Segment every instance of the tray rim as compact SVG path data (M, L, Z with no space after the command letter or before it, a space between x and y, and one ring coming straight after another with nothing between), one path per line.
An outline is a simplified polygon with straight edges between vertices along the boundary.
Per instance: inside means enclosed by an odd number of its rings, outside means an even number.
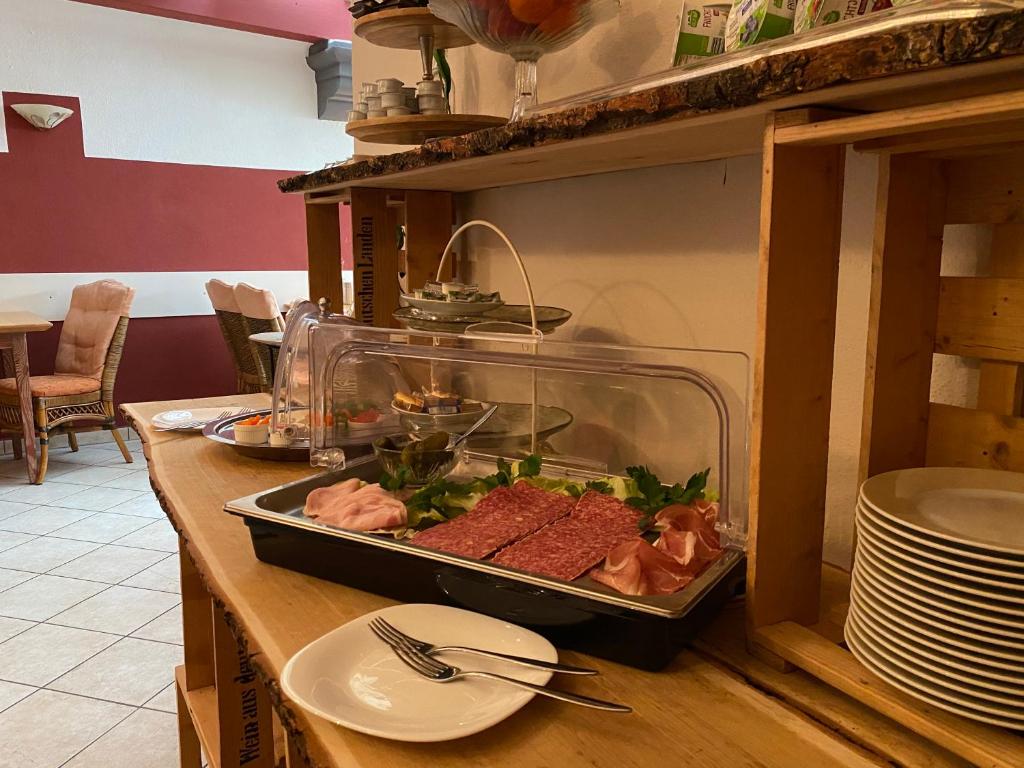
M679 619L686 615L707 593L745 557L745 552L733 545L725 545L723 555L678 594L687 594L681 605L670 608L643 602L640 597L606 592L590 587L528 573L492 563L416 546L411 541L389 538L376 534L346 530L325 525L304 517L297 517L262 509L257 501L269 495L322 480L325 475L336 474L339 482L345 473L377 460L371 455L349 461L345 469L320 473L226 502L223 511L244 518L252 518L373 547L463 568L580 598L591 600L668 619ZM574 474L600 476L596 473L574 470Z

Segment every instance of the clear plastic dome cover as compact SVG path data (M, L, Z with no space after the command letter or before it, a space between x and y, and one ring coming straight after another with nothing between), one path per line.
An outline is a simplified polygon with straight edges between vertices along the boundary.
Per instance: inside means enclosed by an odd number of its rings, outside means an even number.
M275 390L273 424L309 441L312 464L334 469L344 467L347 458L367 454L373 441L385 435L421 435L435 430L458 434L478 418L482 409L497 405L495 415L467 440L464 474L499 457L512 461L535 453L542 458L544 476L625 475L628 466L646 466L666 484L684 482L695 473L710 469L708 485L721 500L721 532L734 546L744 545L747 519L747 411L750 363L743 353L559 342L498 335L484 337L441 335L355 325L345 317L319 314L312 304L298 306L289 316Z

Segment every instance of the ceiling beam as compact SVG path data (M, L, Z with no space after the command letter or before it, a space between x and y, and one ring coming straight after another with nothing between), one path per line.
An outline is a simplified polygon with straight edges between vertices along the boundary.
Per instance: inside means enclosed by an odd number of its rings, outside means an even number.
M324 39L351 40L352 20L342 0L74 0L84 3L283 38L313 43Z

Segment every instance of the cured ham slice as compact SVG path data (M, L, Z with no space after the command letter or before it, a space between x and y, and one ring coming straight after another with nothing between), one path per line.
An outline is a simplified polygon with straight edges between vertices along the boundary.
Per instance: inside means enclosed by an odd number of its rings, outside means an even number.
M351 479L330 487L316 489L308 495L304 512L306 516L328 525L351 530L364 531L380 530L403 525L407 522L407 511L405 505L377 484L362 485L359 479Z
M718 504L701 500L691 505L672 505L658 512L655 518L655 524L662 532L654 546L671 556L684 566L696 565L698 571L707 563L717 558L722 552L719 536L714 527L718 514Z
M590 578L624 594L637 595L665 595L675 593L693 581L695 574L680 564L672 557L658 549L639 536L619 545L608 554L602 566L591 571Z
M473 558L482 559L500 549L569 514L575 504L574 498L542 490L521 481L511 488L499 487L487 494L470 512L417 534L413 539L413 543L420 546Z
M615 498L589 490L582 496L569 517L557 521L499 552L493 562L533 573L570 581L585 573L621 543L637 538L641 513Z
M722 551L718 534L714 527L718 514L718 504L701 500L690 505L673 505L660 510L655 517L655 527L662 531L653 545L640 537L620 545L610 552L601 567L590 572L590 578L625 594L636 595L662 595L671 594L687 586L713 561L721 555Z

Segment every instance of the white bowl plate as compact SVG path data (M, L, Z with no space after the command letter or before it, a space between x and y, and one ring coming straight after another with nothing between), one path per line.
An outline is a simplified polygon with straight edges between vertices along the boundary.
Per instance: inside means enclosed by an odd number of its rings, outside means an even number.
M1000 670L1013 671L1018 679L1024 680L1024 643L1016 650L1006 646L1001 646L980 637L972 637L925 615L913 615L896 601L887 599L875 590L858 574L851 582L851 604L856 602L864 614L870 613L876 622L913 642L926 645L938 651Z
M963 615L940 602L920 598L918 594L875 575L862 559L854 565L854 578L906 612L911 614L918 620L934 627L957 633L987 643L1016 650L1024 648L1024 632L1015 632L1010 628L990 623L975 615Z
M856 622L848 621L844 631L846 642L856 657L870 670L894 687L941 709L976 720L1019 730L1024 728L1024 709L992 706L989 701L962 694L947 686L937 685L925 680L894 663L876 648L859 633Z
M904 525L951 542L1009 555L1024 561L1024 474L997 470L929 467L888 472L868 479L861 487L861 496L872 508Z
M515 625L461 609L437 605L409 604L390 607L356 618L306 646L287 663L280 680L285 694L299 706L331 722L370 735L408 742L434 742L461 738L484 730L512 715L532 699L534 694L501 682L482 680L462 680L442 684L426 679L407 667L368 627L369 621L379 615L409 635L440 645L463 645L556 662L557 651L544 637ZM552 673L511 666L504 662L459 654L445 654L440 658L461 668L498 672L543 686Z
M1011 600L1024 598L1024 581L1008 579L1004 580L982 575L942 562L920 557L917 549L880 529L858 512L856 520L858 542L867 540L876 552L885 556L887 562L893 562L908 570L920 573L924 578L935 577L942 583L952 580L956 589L983 596L990 596L996 599Z
M909 664L911 669L916 665L932 671L935 675L965 684L967 689L978 688L980 696L994 695L994 701L1012 706L1024 708L1024 678L1019 674L1011 674L994 670L986 666L947 656L935 650L907 640L901 636L892 634L891 629L878 621L858 605L853 605L850 612L863 636L870 639L875 645L894 654Z
M1024 563L1004 558L994 558L974 553L960 545L948 545L933 537L929 537L913 529L901 526L885 518L861 499L857 505L858 520L863 519L868 521L880 536L884 535L892 542L900 542L914 551L919 556L969 571L992 576L1002 579L1024 579Z
M861 570L890 586L897 592L910 598L919 605L924 603L960 616L961 620L988 631L1024 640L1024 616L1018 616L1002 610L992 610L991 606L979 605L968 601L961 595L912 578L882 563L867 546L858 545L856 560L862 565Z

